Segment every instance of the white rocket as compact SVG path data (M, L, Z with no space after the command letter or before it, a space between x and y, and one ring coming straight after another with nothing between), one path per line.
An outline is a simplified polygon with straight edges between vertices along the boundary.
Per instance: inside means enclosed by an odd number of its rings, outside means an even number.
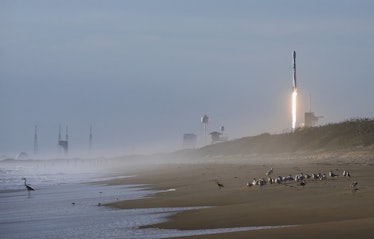
M296 53L297 52L293 51L293 85L292 89L294 92L297 88L296 81Z

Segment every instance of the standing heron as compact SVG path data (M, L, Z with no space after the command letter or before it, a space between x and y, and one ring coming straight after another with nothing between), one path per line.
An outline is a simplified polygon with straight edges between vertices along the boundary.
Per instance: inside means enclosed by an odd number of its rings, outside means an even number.
M23 181L24 179L24 184L27 190L29 191L33 191L34 189L25 182L27 181L26 178L22 178Z

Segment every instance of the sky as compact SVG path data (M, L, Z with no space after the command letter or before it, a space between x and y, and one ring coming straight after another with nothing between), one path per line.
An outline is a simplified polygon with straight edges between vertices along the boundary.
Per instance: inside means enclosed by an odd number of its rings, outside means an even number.
M206 114L210 117L208 132L217 131L224 125L227 136L232 139L264 133L280 133L289 131L291 126L292 52L297 51L298 125L304 122L303 114L311 108L320 118L319 124L339 122L353 118L374 117L374 67L374 1L319 0L313 1L283 0L254 1L194 0L108 0L104 1L90 0L23 0L0 0L0 155L11 155L22 151L33 154L34 126L38 126L39 156L56 153L59 126L69 126L70 155L83 154L88 151L89 127L93 126L93 151L102 155L153 152L181 149L184 132L198 135L198 146L207 143L201 132L201 117Z

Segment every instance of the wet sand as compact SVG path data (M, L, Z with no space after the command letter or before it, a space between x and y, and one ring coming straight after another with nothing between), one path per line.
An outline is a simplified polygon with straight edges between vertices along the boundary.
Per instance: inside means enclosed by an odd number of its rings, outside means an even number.
M170 221L150 226L160 228L185 230L236 227L295 225L290 227L187 237L186 238L334 238L374 238L374 155L371 151L359 152L351 152L347 151L342 153L292 155L248 156L207 157L196 159L187 159L166 163L156 164L149 170L139 170L136 177L111 181L111 184L148 184L152 188L165 190L170 189L175 189L138 200L118 202L109 206L124 208L188 207L193 206L210 206L207 208L181 212L170 217ZM308 179L304 187L293 181L280 184L269 184L262 186L247 187L246 183L254 178L267 178L266 173L271 166L274 170L273 176L306 173L327 173L331 170L340 175L335 178L328 177L324 180L316 180ZM351 184L355 179L358 183L358 190L352 190ZM349 170L351 177L347 178L341 176L344 170ZM221 190L216 186L217 180L225 186Z

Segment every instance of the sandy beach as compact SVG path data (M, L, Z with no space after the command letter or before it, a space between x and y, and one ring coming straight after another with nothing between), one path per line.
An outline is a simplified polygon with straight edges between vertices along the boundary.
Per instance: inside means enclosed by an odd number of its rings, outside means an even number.
M291 225L289 227L196 236L192 238L346 238L374 238L374 155L372 150L352 151L348 150L333 153L278 155L250 155L220 156L196 158L185 158L175 160L159 158L153 160L153 167L139 169L134 177L110 181L110 184L147 184L150 188L167 190L143 199L117 202L108 206L128 209L135 208L209 206L203 209L184 211L170 217L170 221L150 226L158 228L185 230L257 226L284 226ZM255 178L267 178L266 172L273 167L273 177L301 174L326 173L327 180L318 180L306 179L306 185L302 186L293 181L249 187L245 184ZM341 176L344 170L348 170L352 174L349 178ZM340 176L332 178L328 176L330 170ZM350 185L354 181L359 182L355 191ZM224 185L220 190L217 186L217 181Z

